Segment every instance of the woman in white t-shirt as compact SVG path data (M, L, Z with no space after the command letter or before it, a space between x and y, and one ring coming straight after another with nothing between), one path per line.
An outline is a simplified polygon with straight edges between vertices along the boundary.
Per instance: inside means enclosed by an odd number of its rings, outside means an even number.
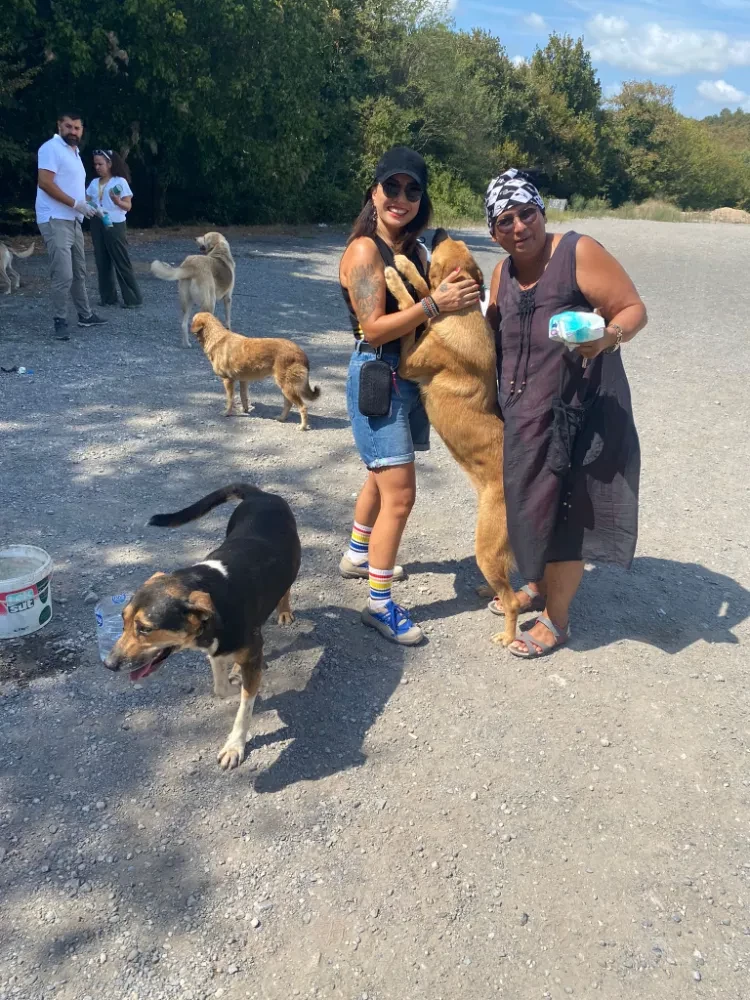
M87 200L98 212L90 221L92 238L98 275L100 299L103 306L116 305L118 301L115 275L119 284L125 309L142 305L142 296L136 280L128 251L125 217L132 206L132 191L130 187L130 171L123 159L113 150L95 149L93 156L94 167L98 176L89 185L86 192Z

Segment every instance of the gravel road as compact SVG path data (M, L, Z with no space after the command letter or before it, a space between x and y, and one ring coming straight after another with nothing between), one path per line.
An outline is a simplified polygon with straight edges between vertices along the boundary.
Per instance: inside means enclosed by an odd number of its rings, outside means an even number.
M0 999L121 1000L283 1000L491 1000L747 998L750 975L750 744L747 649L750 638L750 469L749 227L609 221L580 223L621 259L648 303L651 324L625 352L643 450L641 536L632 574L590 566L574 607L572 643L542 664L519 662L489 641L498 624L473 594L473 494L440 442L419 463L419 497L400 554L411 575L397 592L429 635L423 648L392 648L358 623L365 585L337 578L336 569L363 474L348 429L343 392L350 339L335 273L343 237L332 230L289 238L231 235L238 266L234 328L249 335L292 337L306 349L323 397L310 407L311 433L275 422L282 399L271 382L253 388L253 414L222 419L223 392L200 349L181 350L176 288L147 274L151 258L177 262L194 248L187 236L158 241L144 237L133 247L146 303L139 313L108 308L106 328L75 332L70 344L51 342L44 256L17 263L25 287L0 301L0 364L33 367L34 376L0 375L0 503L3 542L42 544L55 558L54 619L33 638L0 644ZM267 626L267 669L244 765L226 775L214 763L235 709L211 698L210 670L198 655L179 655L142 686L102 669L95 652L92 597L133 588L151 573L202 557L222 534L230 509L173 532L144 528L145 521L239 478L282 492L298 516L304 551L292 627ZM480 231L464 234L489 277L497 252Z

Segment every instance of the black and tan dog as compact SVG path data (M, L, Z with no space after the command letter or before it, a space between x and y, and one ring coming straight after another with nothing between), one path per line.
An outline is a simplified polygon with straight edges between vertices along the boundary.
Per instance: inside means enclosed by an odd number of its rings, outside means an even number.
M241 699L233 728L217 758L223 770L236 768L243 759L249 724L260 683L263 664L261 627L275 607L280 625L291 623L290 589L299 571L301 552L295 520L290 507L281 497L241 483L219 489L179 512L152 516L148 524L163 527L179 526L200 517L231 498L242 501L231 515L223 544L198 563L168 574L157 572L140 587L123 611L124 631L104 663L112 671L129 670L131 681L138 681L154 672L171 654L185 648L205 651L212 666L215 695L226 698L230 690L228 672L235 665L241 674Z

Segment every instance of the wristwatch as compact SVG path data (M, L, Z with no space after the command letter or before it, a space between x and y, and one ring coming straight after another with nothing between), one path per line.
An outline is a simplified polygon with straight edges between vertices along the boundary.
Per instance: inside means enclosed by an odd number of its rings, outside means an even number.
M611 354L617 352L620 348L623 336L623 329L617 324L608 324L607 329L615 334L615 343L610 347L606 349L604 353Z

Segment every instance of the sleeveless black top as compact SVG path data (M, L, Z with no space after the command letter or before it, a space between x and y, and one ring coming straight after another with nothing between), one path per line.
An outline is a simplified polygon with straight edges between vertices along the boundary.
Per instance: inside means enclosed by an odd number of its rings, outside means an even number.
M348 290L341 284L341 290L348 312L354 336L355 342L361 341L364 336L357 316L352 304ZM379 251L385 267L395 267L394 253L392 248L378 235L370 237L375 243ZM415 266L422 277L427 280L426 269L416 246L410 253L405 255ZM386 287L385 311L387 315L399 312L398 302ZM406 279L402 278L405 286L414 299L415 303L419 301L419 296L412 286ZM390 348L394 353L398 352L398 340L385 345L383 350L387 352ZM424 331L423 325L416 330L417 340Z

